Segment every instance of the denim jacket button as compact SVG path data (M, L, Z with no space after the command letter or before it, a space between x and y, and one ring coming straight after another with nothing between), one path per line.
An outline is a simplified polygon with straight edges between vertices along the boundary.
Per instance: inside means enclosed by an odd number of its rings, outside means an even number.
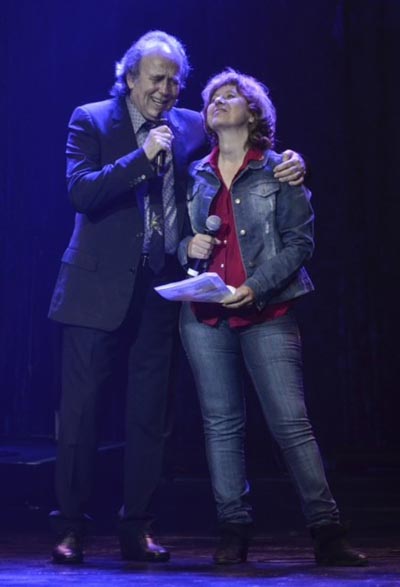
M234 200L236 204L240 204L241 202L240 198L237 198Z
M239 236L244 236L246 235L246 231L245 229L241 229L239 233L241 235Z

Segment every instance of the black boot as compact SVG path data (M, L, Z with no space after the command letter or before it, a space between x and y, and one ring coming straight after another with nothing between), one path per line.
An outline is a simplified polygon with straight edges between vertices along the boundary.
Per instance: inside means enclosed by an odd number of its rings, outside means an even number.
M323 566L364 566L368 564L368 560L365 555L353 549L348 542L346 538L347 531L345 527L339 523L334 523L320 526L315 526L311 528L311 535L313 540L315 559L317 564Z
M223 565L224 564L234 564L246 562L247 558L248 548L252 526L249 524L225 523L220 525L220 538L219 543L213 557L214 563Z

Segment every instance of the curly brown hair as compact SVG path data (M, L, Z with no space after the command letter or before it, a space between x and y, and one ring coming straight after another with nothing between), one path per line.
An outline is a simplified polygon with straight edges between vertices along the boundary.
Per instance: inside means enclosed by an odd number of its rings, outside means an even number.
M276 110L269 96L269 89L262 83L257 80L253 77L239 72L231 68L226 69L210 78L202 92L203 104L203 108L202 112L207 132L213 144L217 144L217 135L207 124L206 112L215 92L221 87L227 85L232 85L236 87L238 91L247 101L248 107L254 118L253 122L249 124L249 137L248 142L249 146L264 150L272 148L274 144L276 121Z

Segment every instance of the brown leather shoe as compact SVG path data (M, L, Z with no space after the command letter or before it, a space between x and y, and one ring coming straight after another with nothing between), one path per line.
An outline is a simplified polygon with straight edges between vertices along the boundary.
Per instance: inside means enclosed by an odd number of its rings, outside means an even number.
M166 562L170 559L170 555L169 551L155 541L151 535L147 533L138 533L135 537L131 536L129 540L120 537L121 556L125 560L153 562Z
M83 553L81 537L75 531L71 530L66 532L62 538L57 543L54 548L52 553L53 561L58 564L78 564L83 562Z

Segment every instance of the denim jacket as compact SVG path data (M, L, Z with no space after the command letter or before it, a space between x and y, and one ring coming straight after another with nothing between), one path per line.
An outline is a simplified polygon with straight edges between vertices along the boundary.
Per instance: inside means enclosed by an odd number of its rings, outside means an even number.
M310 201L311 193L303 186L291 186L287 183L281 183L273 177L273 168L282 161L282 156L271 150L265 152L263 160L257 161L251 160L235 179L231 188L235 224L243 263L247 277L244 283L254 291L258 308L263 309L266 304L284 302L298 297L314 289L311 279L302 265L311 257L314 248L313 231L313 222L314 216ZM204 233L206 220L210 213L210 207L221 186L220 182L206 157L190 165L190 178L187 196L190 221L194 233ZM191 236L181 242L179 256L182 263L187 262L187 246Z

